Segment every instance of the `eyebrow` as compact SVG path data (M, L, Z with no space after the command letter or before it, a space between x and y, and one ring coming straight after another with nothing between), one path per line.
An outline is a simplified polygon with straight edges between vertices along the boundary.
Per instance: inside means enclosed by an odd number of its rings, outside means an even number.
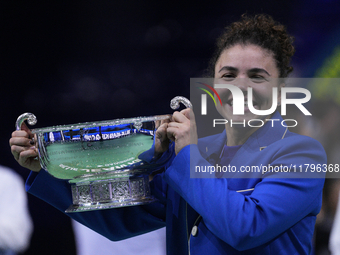
M261 68L253 68L249 70L248 69L248 73L265 73L269 76L271 76L265 69ZM219 73L222 71L238 71L238 69L234 67L230 66L226 66L222 67L219 71Z
M234 67L229 66L225 66L223 67L219 70L219 74L221 71L227 70L225 71L238 71L238 69Z
M267 74L269 76L271 76L265 69L261 68L253 68L251 69L247 72L254 73L259 73L263 72Z

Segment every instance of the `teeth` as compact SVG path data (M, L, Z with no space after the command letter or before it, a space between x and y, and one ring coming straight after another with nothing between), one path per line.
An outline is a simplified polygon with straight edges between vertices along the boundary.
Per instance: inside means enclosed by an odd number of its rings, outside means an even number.
M245 101L244 106L248 106L248 102L246 102ZM230 105L233 106L233 101L232 102L231 100Z
M248 107L248 102L247 100L244 104L245 107ZM231 100L230 105L233 106L233 101L232 102ZM254 106L254 103L253 104Z

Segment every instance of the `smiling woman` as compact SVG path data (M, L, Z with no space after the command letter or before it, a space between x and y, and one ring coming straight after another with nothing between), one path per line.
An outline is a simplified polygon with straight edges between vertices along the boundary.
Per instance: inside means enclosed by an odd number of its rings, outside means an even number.
M281 93L280 92L284 84L280 78L286 78L293 69L289 64L291 58L295 51L294 47L292 44L294 38L287 34L285 27L274 21L271 17L264 15L258 15L254 17L250 17L243 15L241 21L233 23L231 26L227 27L225 33L222 34L217 41L217 48L213 56L210 61L208 69L208 75L216 78L221 83L234 84L246 94L248 88L252 88L253 95L251 99L252 106L257 110L268 110L276 106L275 102L280 102ZM223 100L223 105L216 106L219 114L227 120L237 122L245 120L246 122L252 119L269 119L273 115L261 116L256 115L249 111L248 104L249 98L245 97L244 113L242 116L238 115L234 115L233 99L229 89L216 89ZM248 130L247 134L242 130L243 135L232 134L237 127L243 127L239 125L234 126L234 129L226 124L227 137L241 137L241 140L233 142L232 139L228 139L227 145L235 145L242 144L250 135L257 130L253 127ZM273 96L273 88L277 88L278 92L275 99Z
M256 110L267 110L272 108L273 102L273 88L278 88L279 93L276 93L277 97L275 102L280 101L280 89L284 85L279 83L279 71L276 66L272 53L267 50L252 44L246 45L238 44L223 51L216 64L215 71L215 78L218 78L220 84L227 82L236 86L246 95L248 88L252 88L252 98L245 97L244 115L234 115L233 98L230 89L216 89L222 100L223 105L217 105L217 109L221 116L228 120L234 122L253 119L268 119L272 116L259 116L249 111L248 103L249 99ZM228 142L229 146L241 144L243 140L248 138L256 129L252 128L248 133L248 137L243 135L241 143L231 144L230 138ZM232 138L232 128L226 124L227 136ZM243 129L241 132L245 132Z

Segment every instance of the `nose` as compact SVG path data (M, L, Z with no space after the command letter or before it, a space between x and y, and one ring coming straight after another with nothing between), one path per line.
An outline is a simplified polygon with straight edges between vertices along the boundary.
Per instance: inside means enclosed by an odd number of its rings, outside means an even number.
M242 92L247 92L248 87L251 87L251 83L249 79L250 78L242 77L238 77L235 81L234 85L238 87L238 88L242 90Z

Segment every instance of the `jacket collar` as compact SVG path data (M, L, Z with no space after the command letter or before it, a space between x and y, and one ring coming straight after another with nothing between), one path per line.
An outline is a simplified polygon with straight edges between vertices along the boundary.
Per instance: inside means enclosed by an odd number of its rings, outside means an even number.
M279 112L276 111L273 116L272 115L271 121L267 121L265 125L257 130L255 133L250 136L246 142L243 147L247 147L254 151L262 150L266 147L275 142L281 139L283 139L288 131L287 127L282 126L282 122L283 120Z
M250 136L240 149L239 151L241 154L243 150L252 151L260 151L264 149L272 143L284 138L287 132L288 132L287 127L282 126L283 119L277 110L272 117L271 120L266 122L263 127L260 128ZM212 157L215 158L220 155L222 149L227 139L226 132L225 130L219 134L214 136L209 139L208 143L202 145L204 146L200 149L203 157L208 158Z

